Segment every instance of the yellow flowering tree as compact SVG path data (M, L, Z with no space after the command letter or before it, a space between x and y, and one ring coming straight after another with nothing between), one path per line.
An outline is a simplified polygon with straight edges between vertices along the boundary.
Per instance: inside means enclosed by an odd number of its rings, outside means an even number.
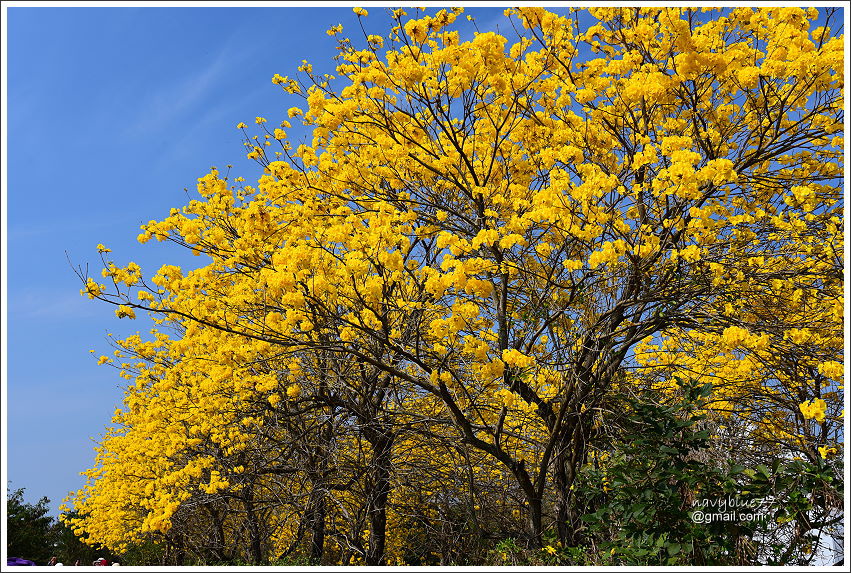
M301 102L276 129L257 117L259 136L246 135L247 154L264 168L256 185L235 185L214 169L198 181L198 199L143 227L139 240L170 240L204 257L204 266L188 272L166 264L147 282L136 265L105 264L106 285L82 274L85 295L116 304L119 318L145 311L180 332L173 345L191 344L209 367L177 361L170 369L194 391L223 395L258 375L279 386L291 370L282 357L303 357L300 386L283 387L271 407L303 392L318 404L343 408L361 427L358 435L371 444L372 493L367 495L369 547L361 552L370 564L386 563L385 529L396 455L398 427L413 431L422 408L450 426L457 440L513 481L529 547L541 547L544 531L554 523L560 543L577 544L580 515L572 487L585 461L608 394L638 388L649 372L663 385L673 370L718 380L718 410L733 410L755 392L760 405L754 436L780 426L792 437L777 441L787 451L798 430L784 424L837 415L841 380L843 39L827 27L812 27L819 12L795 8L699 10L680 8L598 8L563 16L537 8L506 9L515 39L486 30L465 41L452 26L461 8L408 18L403 10L392 11L397 25L385 36L367 35L360 47L341 37L335 76L319 75L305 61L298 79L275 75L272 81ZM286 132L296 118L313 131L307 141L294 145ZM167 509L138 517L160 527L174 514ZM79 497L91 513L104 502L89 489ZM93 532L93 519L83 518L79 527ZM94 472L95 487L112 480ZM216 348L202 337L224 337Z

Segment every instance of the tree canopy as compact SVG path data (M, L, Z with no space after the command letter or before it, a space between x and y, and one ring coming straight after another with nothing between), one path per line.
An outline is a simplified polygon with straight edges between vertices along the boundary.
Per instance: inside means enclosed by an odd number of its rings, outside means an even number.
M20 488L13 491L7 489L6 512L7 552L9 557L18 557L34 561L40 564L46 564L54 551L51 529L53 525L53 519L49 514L49 498L43 497L35 503L29 503L24 500L24 488Z
M119 319L151 314L157 328L116 342L115 358L101 357L131 383L74 503L77 532L118 552L147 539L160 544L168 562L254 562L301 558L313 563L482 563L522 554L528 563L577 563L571 548L586 547L586 563L712 561L716 563L808 562L820 532L841 512L843 257L843 41L835 9L595 8L561 15L538 8L506 9L508 36L485 30L464 41L453 25L462 8L410 15L395 9L390 32L349 40L338 25L328 31L339 39L335 75L319 74L305 61L293 78L276 74L272 79L295 104L276 128L259 116L254 130L241 122L247 152L264 170L254 186L214 168L198 180L197 199L142 228L138 241L170 241L203 258L192 271L168 264L146 279L137 263L117 264L102 244L103 281L80 272L84 295L114 304ZM605 535L586 518L624 505L611 488L652 488L636 477L635 426L677 424L676 419L706 434L661 433L685 468L706 464L705 481L670 472L659 478L681 484L676 505L735 487L757 489L758 467L766 468L765 495L805 497L797 511L773 514L770 525L744 533L711 527L687 539L736 538L732 552L710 556L667 537L668 552L597 550ZM813 479L777 489L786 467L794 461ZM312 132L304 142L291 142L286 131L298 120ZM782 532L786 554L772 547Z

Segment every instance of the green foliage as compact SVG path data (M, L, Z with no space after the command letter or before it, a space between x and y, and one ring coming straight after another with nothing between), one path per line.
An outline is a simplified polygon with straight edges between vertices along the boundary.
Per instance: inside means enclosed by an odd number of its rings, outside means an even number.
M499 541L489 553L488 563L493 564L518 566L521 565L529 565L529 558L527 550L522 546L513 538L507 538Z
M271 565L276 566L290 566L307 567L316 564L311 562L310 556L306 554L300 554L296 555L292 555L272 561Z
M804 564L812 559L819 541L819 532L831 533L831 529L841 524L844 484L842 462L840 456L827 460L819 456L813 462L801 459L785 460L776 459L769 465L760 464L754 469L747 469L742 472L749 478L745 486L748 494L767 501L759 510L766 513L765 525L758 540L761 544L753 550L759 555L761 563L771 565Z
M681 398L666 405L659 395L629 400L619 433L605 452L597 451L581 475L576 494L591 509L583 517L587 541L603 564L611 559L613 564L644 565L682 565L785 564L805 562L814 552L819 533L812 533L836 524L841 506L842 474L839 459L810 461L777 459L748 469L730 459L717 459L717 452L712 452L707 420L701 410L712 390L710 385L699 386L680 380ZM576 554L589 546L560 552L572 564Z
M739 536L749 533L720 520L701 523L693 519L695 501L699 499L720 500L740 492L735 478L740 469L707 463L699 454L709 448L709 431L702 426L706 416L698 411L712 391L710 385L699 386L681 382L682 398L670 404L646 398L629 400L628 413L622 423L622 434L606 457L598 456L596 463L584 472L578 493L598 509L582 517L588 533L603 553L607 553L619 563L634 565L680 565L731 562Z
M53 518L48 515L50 499L43 497L33 505L24 501L24 488L20 488L14 491L7 490L7 518L6 522L7 540L7 555L11 557L19 557L31 560L40 565L46 565L53 553Z

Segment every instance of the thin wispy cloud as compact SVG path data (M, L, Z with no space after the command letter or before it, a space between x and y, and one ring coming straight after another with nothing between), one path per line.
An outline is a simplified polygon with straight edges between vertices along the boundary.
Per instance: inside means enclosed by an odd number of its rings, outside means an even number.
M250 58L251 50L237 46L233 41L228 40L209 64L192 75L182 78L176 82L168 83L157 82L149 85L149 95L142 103L142 107L129 122L122 135L127 138L140 137L163 131L208 98L216 85L226 80L229 71Z
M256 94L250 92L238 99L229 98L225 101L213 103L199 108L195 119L188 128L176 134L175 138L169 139L168 143L154 160L152 169L164 169L171 165L174 161L192 156L199 142L200 134L213 127L231 127L245 118L239 115L237 110L247 107L246 103L256 99ZM233 150L235 156L241 149L238 135L234 129Z
M8 222L7 239L11 244L18 240L23 240L53 235L60 236L95 229L105 229L119 225L113 220L98 219L93 217L83 220L63 221L59 223L43 224L32 224L31 220L23 222L16 222L17 213L12 212ZM20 214L21 220L28 214Z
M59 291L61 292L41 290L37 292L9 293L8 306L8 313L10 320L21 319L48 319L55 320L87 318L103 314L103 309L97 308L87 299L75 292Z

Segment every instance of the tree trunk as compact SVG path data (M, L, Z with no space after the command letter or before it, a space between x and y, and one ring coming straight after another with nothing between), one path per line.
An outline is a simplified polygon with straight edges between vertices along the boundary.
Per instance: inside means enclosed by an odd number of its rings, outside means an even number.
M366 435L367 439L373 447L372 480L372 486L367 505L368 517L370 529L369 545L367 549L365 561L367 565L385 565L386 521L387 504L390 492L390 481L392 457L393 434L385 429L375 432L371 432Z
M246 509L246 518L249 534L249 557L253 564L257 565L261 564L263 557L261 536L259 519L255 510L253 500L253 487L249 484L246 488L245 496L243 499Z
M539 549L543 546L542 535L542 500L539 498L527 499L529 507L528 506L527 524L529 531L530 541L529 545L531 549Z
M569 508L570 500L568 480L563 453L555 456L554 483L556 491L556 521L558 538L562 546L573 545L572 540L572 533L569 526L571 519Z
M555 455L554 484L557 496L556 503L557 530L560 543L565 546L579 546L582 541L579 531L581 527L581 517L572 488L576 480L579 470L584 463L587 451L587 443L590 432L590 424L585 415L579 414L575 422L569 425Z
M311 493L309 523L311 533L310 554L310 563L314 565L320 565L324 551L325 526L326 510L326 498L324 489L321 482L315 482L313 486Z

